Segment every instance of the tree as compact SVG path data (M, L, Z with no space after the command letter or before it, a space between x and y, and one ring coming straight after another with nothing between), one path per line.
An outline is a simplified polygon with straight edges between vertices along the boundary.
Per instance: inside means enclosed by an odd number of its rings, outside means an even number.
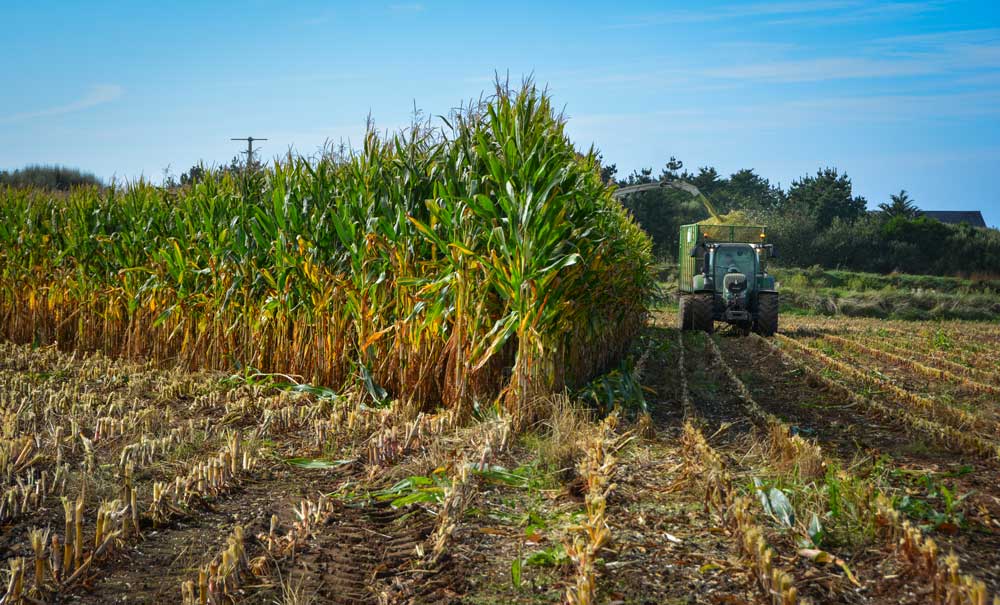
M851 180L846 173L840 175L835 168L828 167L819 170L815 176L807 176L793 182L787 194L789 207L813 218L818 229L822 230L831 225L834 219L838 218L850 223L867 214L867 201L862 196L853 196Z
M661 173L661 179L670 179L685 178L689 177L688 171L680 172L683 167L683 162L672 155Z
M726 181L719 178L720 176L714 167L700 167L698 174L688 180L697 187L700 191L711 199L715 195L716 191L725 186Z
M763 211L770 211L779 210L784 204L786 200L785 194L780 187L772 185L768 180L755 173L753 169L741 169L730 176L725 185L716 195L720 205L730 210Z
M205 178L207 171L203 164L193 165L187 172L181 174L180 179L181 186L190 184L193 185L198 183Z
M883 203L879 205L881 212L885 218L890 219L900 217L908 219L913 219L920 215L920 211L904 189L897 194L890 195L891 203Z
M603 156L598 156L598 162L600 166L601 176L602 182L606 184L612 184L616 182L617 169L617 165L613 163L611 164L604 164L603 160Z
M93 186L102 187L102 182L93 174L84 172L79 169L56 165L29 165L23 168L11 171L0 171L0 186L23 187L33 187L63 191L67 191L76 186Z

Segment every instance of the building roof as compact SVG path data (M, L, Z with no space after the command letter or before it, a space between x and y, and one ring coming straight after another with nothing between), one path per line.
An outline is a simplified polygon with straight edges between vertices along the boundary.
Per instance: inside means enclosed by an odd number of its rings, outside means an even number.
M922 215L935 219L943 223L954 224L967 223L972 226L977 227L987 227L985 221L980 211L921 211Z

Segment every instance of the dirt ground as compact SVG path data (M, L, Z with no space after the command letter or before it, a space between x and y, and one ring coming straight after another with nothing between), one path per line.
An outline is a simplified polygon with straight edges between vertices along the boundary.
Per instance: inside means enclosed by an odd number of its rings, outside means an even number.
M0 559L26 562L25 603L181 603L185 582L199 590L199 571L207 571L215 603L562 603L581 572L577 562L567 554L587 513L580 448L550 420L502 443L476 437L478 429L437 426L433 417L397 418L381 410L347 412L313 394L290 396L271 387L221 382L217 375L188 376L124 362L73 359L60 352L4 346L0 369L0 406L8 420L4 451L23 447L22 436L33 435L37 457L7 456L6 498L25 497L21 484L66 477L58 488L46 487L34 503L0 514ZM955 552L962 572L981 580L992 595L1000 591L1000 476L997 457L969 454L900 423L873 416L826 386L825 379L888 405L901 405L894 398L791 348L724 333L713 336L721 362L704 334L677 334L669 314L655 315L635 351L648 414L622 409L605 516L609 535L591 569L597 602L744 604L771 602L772 598L727 517L707 500L702 467L681 444L686 422L698 429L726 466L733 492L760 504L749 511L780 568L787 571L799 595L813 603L926 603L939 598L872 523L870 511L852 509L883 493L909 522L935 541L942 556ZM93 520L101 503L121 497L124 453L131 447L151 452L130 471L138 500L140 531L124 532L99 551L70 583L52 567L49 551L42 586L35 586L32 529L47 529L65 544L63 497L84 502L84 539L94 542ZM905 366L869 358L841 347L823 345L826 353L911 392L968 410L987 425L996 422L996 400L916 375ZM164 515L153 513L153 491L189 476L192 468L230 450L234 433L256 463L223 479L214 491L192 482L196 493ZM725 368L729 367L763 413L822 451L823 470L808 477L774 459L769 425L754 414ZM827 332L848 339L878 328L859 322L831 329L831 322L798 318L783 332L811 347ZM760 500L764 485L788 496L796 521L782 520ZM244 537L234 573L226 577L221 553L239 530ZM948 336L958 349L970 338L965 327ZM963 354L951 352L939 367L951 370ZM121 424L107 436L109 417ZM967 355L985 354L972 343ZM939 358L922 354L922 364Z

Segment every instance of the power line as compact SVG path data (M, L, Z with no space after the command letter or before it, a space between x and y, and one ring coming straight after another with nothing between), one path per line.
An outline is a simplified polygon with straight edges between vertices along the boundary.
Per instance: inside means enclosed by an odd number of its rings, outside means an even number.
M242 153L247 153L247 161L246 165L248 170L253 166L253 158L254 150L253 145L254 141L266 141L269 139L263 138L255 138L251 136L250 137L240 138L231 138L232 141L247 141L247 151Z

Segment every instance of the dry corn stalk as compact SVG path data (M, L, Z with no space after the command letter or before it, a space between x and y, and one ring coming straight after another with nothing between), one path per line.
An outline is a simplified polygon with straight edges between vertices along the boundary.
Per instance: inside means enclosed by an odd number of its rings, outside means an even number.
M964 387L971 391L992 395L1000 394L1000 387L974 381L964 376L955 374L946 370L925 365L906 357L894 354L876 347L871 347L851 339L844 338L830 334L824 334L823 338L828 341L870 356L892 363L901 365L930 378L947 381Z
M864 372L848 364L832 358L804 344L778 333L776 337L781 343L788 343L800 350L815 357L844 375L852 377L864 383L878 388L884 392L892 393L897 400L918 409L927 414L930 418L947 426L960 430L967 430L972 427L989 427L988 423L982 418L963 410L948 405L910 392L876 376L868 372Z
M749 498L735 495L731 477L721 457L705 440L701 432L686 421L682 438L682 450L691 470L703 487L706 509L718 514L739 539L740 548L752 562L756 579L765 593L771 596L773 605L791 605L808 602L799 597L791 576L786 572L774 565L774 552L763 539L763 535L749 511L752 504Z
M935 603L946 605L987 605L988 593L983 583L972 576L960 573L958 561L953 554L946 557L942 566L936 544L933 540L924 536L920 530L911 525L883 494L878 494L875 501L876 522L884 537L903 555L903 559L918 577L924 577L930 580ZM836 382L830 380L803 364L797 364L808 372L811 377L865 408L880 414L894 414L893 410L866 398L857 395ZM787 353L764 339L759 339L783 356L788 357ZM921 419L910 418L908 423L917 428L922 428ZM994 605L1000 604L1000 596L994 596ZM947 434L943 431L934 434L942 435Z
M596 575L595 562L600 551L610 541L611 533L606 518L607 498L615 486L612 482L613 469L616 463L615 454L626 441L613 438L618 416L614 412L603 420L596 435L589 442L583 459L580 463L579 472L586 482L585 502L586 516L577 528L577 532L571 542L564 543L566 553L576 565L573 583L567 588L565 598L567 605L589 605L595 602L596 590Z

